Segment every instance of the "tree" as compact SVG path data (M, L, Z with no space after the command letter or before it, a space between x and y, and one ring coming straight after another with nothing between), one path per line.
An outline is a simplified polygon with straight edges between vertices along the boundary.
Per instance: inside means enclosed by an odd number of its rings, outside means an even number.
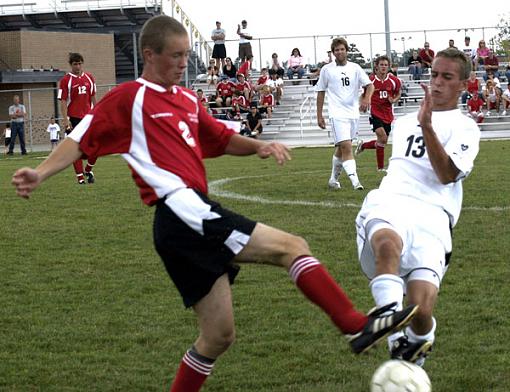
M499 30L496 37L496 42L498 49L498 54L502 54L507 56L510 62L510 14L506 14L508 15L503 15L498 24L497 27Z
M351 43L349 46L348 54L347 56L349 61L356 63L363 67L366 65L366 62L363 55L358 49L355 44Z

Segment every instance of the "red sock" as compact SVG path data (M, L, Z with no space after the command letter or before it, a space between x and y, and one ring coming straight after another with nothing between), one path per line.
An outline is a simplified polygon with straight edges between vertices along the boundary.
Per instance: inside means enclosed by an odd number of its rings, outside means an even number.
M341 288L332 278L326 269L322 266L318 260L310 256L299 256L293 263L289 271L291 277L297 286L309 300L319 306L323 311L327 313L337 327L345 334L351 334L360 331L367 322L367 317L363 314L356 311L353 305L348 297Z
M97 159L96 157L89 157L87 163L87 164L85 168L85 172L88 173L92 171L93 166L94 166Z
M383 169L384 167L384 151L385 145L383 144L376 143L375 148L376 148L376 152L377 164L378 169Z
M74 169L76 174L79 175L83 175L83 164L81 159L79 159L75 161L74 160L73 165Z
M375 149L376 144L376 140L370 140L372 141L364 142L362 146L363 148L364 149Z
M188 350L182 360L172 385L170 392L198 392L208 376L211 372L214 365L213 363L208 363L190 354L190 350Z

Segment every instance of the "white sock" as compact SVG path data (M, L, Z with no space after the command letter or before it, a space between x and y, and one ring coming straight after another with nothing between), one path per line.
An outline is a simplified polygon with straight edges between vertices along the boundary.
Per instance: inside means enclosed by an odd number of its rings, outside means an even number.
M402 305L404 290L404 281L398 276L391 274L383 274L378 276L371 281L369 286L370 288L377 307L381 307L393 302L397 302L397 310L402 310L403 306ZM391 334L387 338L389 349L391 349L394 341L395 341L405 334L401 331Z
M332 161L332 169L331 173L330 182L332 182L337 181L337 180L341 173L343 166L342 160L334 155L333 154Z
M343 167L349 177L350 180L353 185L357 185L359 183L359 179L357 175L356 168L356 163L354 159L353 159L348 160L343 162Z
M408 337L409 342L416 342L421 340L425 340L429 341L433 343L435 339L436 321L434 317L432 317L433 325L430 331L424 335L419 335L414 332L411 327L412 326L408 326L405 330Z

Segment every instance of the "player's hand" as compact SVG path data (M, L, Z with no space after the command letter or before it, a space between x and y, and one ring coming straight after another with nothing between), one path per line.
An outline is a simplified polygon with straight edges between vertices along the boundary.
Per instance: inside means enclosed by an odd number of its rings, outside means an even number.
M276 161L279 165L283 165L286 161L291 160L290 151L288 147L280 143L276 142L272 142L270 143L266 143L257 149L257 154L260 158L265 159L273 155Z
M418 120L422 128L422 129L426 128L431 127L432 103L432 99L429 87L425 84L421 84L421 86L424 91L425 95L421 103L420 108L418 115Z
M366 112L369 106L369 101L364 98L363 97L360 101L360 103L359 108L360 112Z
M28 199L33 190L38 187L41 181L39 174L35 169L29 168L21 168L14 173L11 183L15 186L17 195L24 198Z
M317 118L317 122L318 126L322 129L326 129L326 123L323 117L321 116Z

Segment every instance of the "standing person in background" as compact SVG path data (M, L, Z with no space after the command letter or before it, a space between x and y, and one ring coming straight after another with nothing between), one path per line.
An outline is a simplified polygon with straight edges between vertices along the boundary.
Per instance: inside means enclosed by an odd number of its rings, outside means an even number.
M476 52L476 50L471 46L470 41L470 37L468 36L466 36L464 40L464 46L462 49L463 53L465 54L466 58L470 60L473 65L473 60L475 56Z
M339 190L341 186L338 178L344 168L354 189L362 190L363 188L358 177L352 150L352 139L357 136L359 124L360 110L365 112L369 105L374 88L367 74L358 64L347 61L348 42L343 38L335 38L330 45L335 61L325 65L321 68L319 80L316 86L317 96L317 121L320 128L325 129L326 123L322 113L326 92L328 97L328 110L335 146L335 150L332 160L332 170L328 184L329 188ZM359 92L360 88L364 89L360 101Z
M60 137L60 126L55 122L55 118L52 116L50 119L50 123L47 128L47 131L49 134L51 146L51 151L53 151L56 147L58 144Z
M377 167L378 171L386 171L384 168L384 152L388 137L391 131L391 125L394 119L393 108L393 104L400 99L401 91L401 83L399 78L389 73L389 67L390 61L387 56L378 56L375 61L375 74L370 74L370 79L374 86L374 93L372 94L370 107L371 113L369 120L376 135L376 140L372 140L368 142L358 142L355 153L357 155L366 149L375 149L376 153Z
M13 155L14 148L16 140L16 136L18 136L20 144L21 154L26 155L27 153L25 145L24 128L24 123L26 115L26 110L25 105L21 104L19 95L13 95L13 105L10 106L8 110L11 121L11 137L9 147L8 155Z
M254 37L248 32L247 25L247 21L243 20L240 26L238 23L237 33L239 36L239 54L238 52L240 62L246 61L249 57L253 58L252 49L250 41Z
M226 54L225 41L225 30L221 28L221 22L216 21L216 28L212 32L211 38L214 43L213 49L212 58L215 59L215 64L218 70L222 70L225 63Z
M450 39L448 43L448 48L450 48L457 49L457 47L456 47L453 39Z
M83 56L79 53L69 53L69 63L71 67L71 71L64 76L60 81L58 95L60 102L61 113L63 120L63 128L68 135L80 122L96 103L96 86L94 77L89 73L83 71ZM87 178L87 182L91 184L95 182L95 177L92 170L96 162L97 158L93 156L83 157L76 160L73 164L77 179L79 184L85 184L84 174ZM87 163L84 173L82 159L87 159Z
M207 114L192 91L178 85L188 65L190 49L189 38L184 26L169 16L160 15L147 20L140 33L139 46L144 62L142 78L119 85L109 92L69 137L65 139L53 153L35 169L21 167L13 176L12 182L19 196L26 198L45 180L68 166L83 153L99 156L119 153L128 162L143 202L156 208L153 227L155 246L186 307L192 308L195 313L199 330L198 336L184 355L172 384L171 392L196 392L200 390L220 356L226 352L235 339L235 326L231 285L239 271L238 263L266 264L283 268L306 298L329 316L335 327L348 338L354 353L363 353L388 334L405 326L418 310L414 304L403 311L392 312L392 304L366 315L357 311L349 298L321 263L314 257L304 239L252 220L226 209L209 198L206 172L203 160L223 155L245 156L255 155L263 159L273 157L280 166L290 159L289 149L278 142L266 142L241 136ZM163 118L152 115L156 112L173 114Z
M424 42L424 47L420 50L418 54L419 56L422 60L422 66L425 70L426 69L430 68L435 55L435 54L434 50L430 49L430 45L429 42Z
M436 321L433 315L442 279L447 270L452 250L452 229L457 223L462 207L462 182L471 172L479 150L480 130L474 121L466 116L458 107L459 96L464 89L471 69L471 64L462 51L448 48L437 53L432 65L430 87L421 84L425 94L418 112L408 114L396 120L393 132L392 154L387 174L383 179L378 189L369 191L356 218L358 254L362 270L370 280L369 286L377 308L396 301L402 307L404 292L408 303L419 304L418 314L404 332L391 335L388 340L392 358L404 360L423 365L425 357L435 340Z

